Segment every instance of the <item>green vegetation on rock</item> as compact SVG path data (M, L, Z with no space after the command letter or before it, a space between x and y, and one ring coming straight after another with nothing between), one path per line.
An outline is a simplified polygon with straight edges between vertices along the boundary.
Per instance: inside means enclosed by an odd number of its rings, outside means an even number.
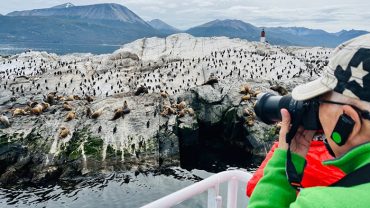
M112 146L113 145L108 145L107 148L106 153L106 157L109 158L113 158L117 156L117 155L119 156L121 155L118 155L116 151Z
M88 157L95 158L93 159L101 160L102 158L103 145L103 141L102 139L98 137L94 137L90 135L87 137L87 141L84 143L84 147L85 155Z
M71 160L75 160L79 159L82 154L82 151L80 150L74 150L76 151L72 151L69 155L68 159Z
M68 160L76 160L81 158L82 156L82 151L81 146L83 143L84 152L86 157L89 158L97 160L101 160L102 158L103 144L103 140L99 137L93 136L91 132L89 131L88 126L84 128L79 130L77 130L73 133L72 137L66 146L62 147L62 152L61 156L68 158Z

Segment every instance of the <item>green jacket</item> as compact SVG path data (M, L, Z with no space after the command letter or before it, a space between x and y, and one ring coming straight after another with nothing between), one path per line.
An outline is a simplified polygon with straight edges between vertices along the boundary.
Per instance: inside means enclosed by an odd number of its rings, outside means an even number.
M262 208L279 207L304 208L330 208L343 207L366 208L370 207L370 183L363 184L351 187L316 187L306 188L302 189L297 197L296 192L290 185L286 177L285 166L287 152L286 150L276 149L273 156L264 169L264 175L255 188L249 202L248 208ZM370 143L366 143L353 149L341 157L334 160L325 161L324 165L333 165L338 167L348 174L361 167L366 164L370 163ZM292 160L296 168L300 173L303 171L304 159L298 155L292 153Z

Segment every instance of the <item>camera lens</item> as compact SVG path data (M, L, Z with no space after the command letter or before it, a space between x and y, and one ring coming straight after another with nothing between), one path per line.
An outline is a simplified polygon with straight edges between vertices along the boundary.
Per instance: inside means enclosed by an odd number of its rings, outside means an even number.
M291 96L279 96L269 93L262 93L257 96L257 102L254 108L256 114L260 119L262 121L267 124L272 124L281 121L281 115L280 111L282 108L286 108L290 112L294 111L294 108L292 108L294 105L294 101Z
M306 130L321 130L322 128L319 118L319 102L317 102L317 97L306 101L296 101L290 95L284 96L279 96L269 93L262 93L257 96L257 102L254 108L256 114L262 122L268 124L272 124L278 122L282 120L280 111L284 108L288 110L290 114L291 118L291 123L299 122Z

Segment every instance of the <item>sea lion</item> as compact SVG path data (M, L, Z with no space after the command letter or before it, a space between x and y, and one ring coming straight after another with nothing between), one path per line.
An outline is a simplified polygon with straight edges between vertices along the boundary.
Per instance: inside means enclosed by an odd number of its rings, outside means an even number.
M94 112L91 116L92 119L96 119L102 115L104 108L105 107L101 108Z
M255 90L257 91L251 91L250 93L252 97L258 97L256 96L262 92L259 90Z
M255 122L254 120L255 120L253 116L248 116L246 119L246 124L249 126L253 126Z
M17 108L13 111L12 116L14 117L20 115L25 115L26 114L25 110L20 108Z
M164 108L162 112L160 114L161 116L165 117L170 114L169 113L169 112L168 108Z
M164 105L163 110L160 114L160 115L165 116L173 114L175 114L175 110L169 106L165 106Z
M52 104L53 105L55 101L55 98L56 92L52 92L48 94L45 101L48 103Z
M28 106L27 106L23 109L25 113L24 114L24 115L28 115L31 114L31 110L32 108Z
M117 127L116 125L113 129L113 133L114 135L117 131Z
M56 96L56 100L63 101L65 100L64 96Z
M0 115L0 123L7 128L10 127L11 124L10 123L8 117L4 115Z
M184 109L182 110L180 110L177 115L179 116L177 117L181 117L180 118L185 116L186 113Z
M243 111L243 115L246 116L251 116L255 117L255 113L247 108L246 107Z
M30 101L26 104L30 107L33 108L39 103L34 101L33 101Z
M31 113L35 115L40 115L43 111L43 106L41 104L37 104L36 106L31 109Z
M161 90L161 94L160 92L161 97L166 98L168 97L168 94L166 92L162 91Z
M49 93L47 94L49 95L56 96L57 92L51 92Z
M81 98L77 95L73 95L74 100L81 100Z
M279 93L279 94L283 96L288 94L289 93L284 87L278 85L270 87L270 89L275 91Z
M69 95L66 99L66 101L74 101L74 96L73 95Z
M46 99L44 100L47 102L53 105L54 103L54 96L53 96L49 94L48 94Z
M124 116L123 109L124 108L119 108L115 109L114 113L115 113L112 119L110 120L112 121L117 120L119 118Z
M95 100L90 96L85 96L85 100L87 100L89 102L93 102Z
M251 96L252 95L249 94L242 96L241 100L242 98L242 101L245 101L250 100Z
M246 94L250 93L251 89L249 85L245 84L246 85L241 86L240 91L240 93L245 94Z
M76 116L76 112L74 111L70 111L72 112L68 112L66 116L65 121L67 122L72 120L75 119Z
M168 109L169 114L175 114L176 111L172 108L170 106Z
M92 113L91 109L88 107L86 109L86 115L89 119L91 117Z
M67 102L64 102L63 105L63 109L67 111L69 111L73 110L72 106Z
M45 102L43 102L42 104L41 102L42 110L44 113L50 106L50 104Z
M99 126L98 128L98 132L99 134L102 130L102 126Z
M178 104L177 105L177 109L181 111L182 110L186 108L186 103L187 102L183 101Z
M135 95L136 96L137 96L143 93L148 93L148 88L147 88L142 85L136 90Z
M191 116L194 116L195 114L194 110L191 108L187 108L183 110L185 110L185 113L187 113Z
M60 130L59 134L59 138L63 138L62 139L67 137L70 133L70 130L69 129L65 127L61 127Z
M127 101L124 101L123 109L123 113L126 114L130 113L130 109L128 107Z

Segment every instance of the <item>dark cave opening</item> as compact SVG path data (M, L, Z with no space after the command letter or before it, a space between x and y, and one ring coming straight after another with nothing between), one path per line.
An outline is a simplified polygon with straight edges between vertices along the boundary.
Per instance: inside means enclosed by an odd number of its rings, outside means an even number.
M235 167L248 169L255 168L256 166L253 161L253 155L251 152L251 146L246 139L247 132L244 132L242 123L235 123L231 129L222 123L211 125L203 123L199 123L199 129L195 132L181 133L179 134L180 142L180 161L181 167L188 170L199 169L214 173L226 170L230 167Z

